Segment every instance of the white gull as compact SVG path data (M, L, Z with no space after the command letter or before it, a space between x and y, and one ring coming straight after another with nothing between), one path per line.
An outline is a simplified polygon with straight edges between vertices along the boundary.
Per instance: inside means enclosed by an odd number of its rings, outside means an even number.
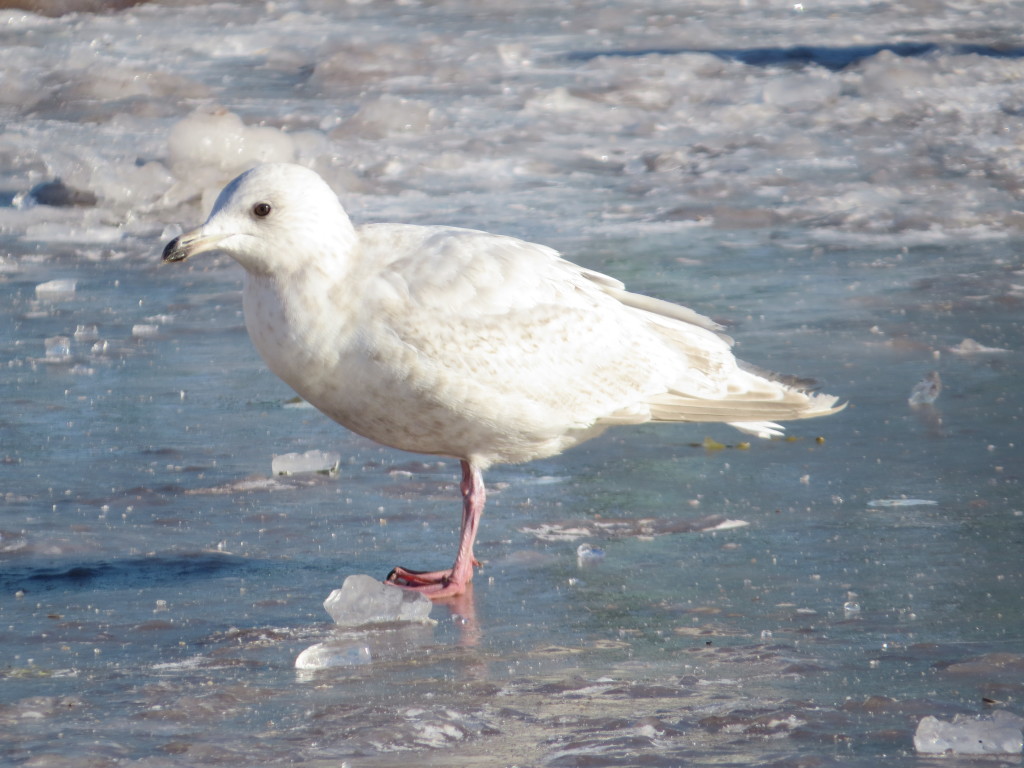
M167 243L162 260L176 263L203 251L225 251L245 269L243 308L250 338L272 371L324 414L360 435L401 450L454 457L462 462L463 519L458 552L451 570L428 572L394 568L387 580L438 598L463 593L474 574L473 546L485 498L482 472L495 463L520 462L551 456L596 436L610 426L651 422L723 422L765 438L782 433L777 421L823 416L841 410L836 397L808 392L806 382L765 372L735 359L720 326L688 308L626 291L620 281L571 263L548 247L504 236L453 227L376 224L354 227L334 192L316 172L294 164L264 164L246 172L224 187L204 225Z

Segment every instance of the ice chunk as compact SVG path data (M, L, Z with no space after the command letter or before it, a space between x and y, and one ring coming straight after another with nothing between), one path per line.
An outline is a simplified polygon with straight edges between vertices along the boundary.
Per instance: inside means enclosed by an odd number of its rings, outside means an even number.
M960 355L987 354L997 354L1006 353L1010 351L1009 349L996 347L990 347L982 344L970 338L966 338L957 345L950 348L949 352Z
M159 326L152 324L136 324L132 326L131 335L135 338L151 338L157 336L159 332Z
M726 519L706 529L707 530L719 531L735 529L748 526L750 522L737 519Z
M272 456L272 475L287 475L303 473L313 473L332 474L337 472L340 464L340 454L333 452L327 452L314 449L303 453L290 453Z
M146 210L175 184L175 177L161 162L151 161L140 164L133 162L105 162L90 168L88 183L105 205L127 206L136 212Z
M71 339L66 336L47 337L44 342L45 346L45 355L47 360L65 360L71 356Z
M912 406L931 404L937 399L942 389L942 384L940 374L936 371L932 371L914 386L908 399L908 403Z
M356 574L347 577L342 587L333 591L324 602L324 606L337 625L357 627L370 624L404 622L428 623L432 621L429 616L433 601L421 593L385 584L368 575Z
M360 643L318 643L303 650L297 657L295 661L295 668L302 670L315 670L336 667L365 665L372 662L372 654L368 646Z
M891 499L877 499L868 501L867 506L871 508L901 507L914 506L931 506L939 504L935 500L912 498L893 498Z
M99 340L99 330L97 325L93 324L78 324L74 334L75 340L82 342L94 342Z
M900 56L890 50L883 50L866 60L861 64L862 82L860 87L861 95L868 97L890 97L903 95L912 96L920 93L934 84L936 76L936 68L929 61L915 60Z
M921 753L933 754L951 752L957 754L1020 754L1024 745L1022 738L1023 718L1006 711L999 710L987 715L976 717L957 715L949 722L927 715L920 722L914 736L915 749Z
M335 631L330 638L306 648L296 658L294 667L301 672L310 672L323 669L361 666L418 655L421 649L434 644L433 626L436 622L416 623L373 625L362 628L345 628ZM313 679L300 674L300 679Z
M37 299L48 299L65 298L74 294L77 286L76 280L72 279L57 279L38 284L35 289Z
M247 126L236 113L221 109L211 112L198 109L174 125L168 139L171 168L181 178L199 175L203 182L220 185L221 181L259 162L292 162L295 156L294 146L288 135L279 129L268 126Z

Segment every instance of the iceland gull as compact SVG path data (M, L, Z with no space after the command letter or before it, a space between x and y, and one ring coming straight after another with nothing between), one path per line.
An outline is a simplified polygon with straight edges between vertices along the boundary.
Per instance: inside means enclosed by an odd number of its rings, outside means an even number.
M457 555L450 570L423 572L395 567L386 580L437 598L464 593L478 564L472 549L486 498L482 472L493 464L549 457L602 433L608 426L654 422L723 422L764 438L782 433L778 421L824 416L840 410L836 397L808 392L808 382L764 371L736 359L720 326L688 308L630 292L618 280L566 261L550 248L510 237L451 227L384 224L354 226L328 184L312 170L293 164L264 164L246 172L225 186L205 224L167 243L162 260L177 263L204 251L223 250L245 268L243 310L249 335L270 369L310 403L344 427L379 443L407 451L453 457L461 460L463 515Z

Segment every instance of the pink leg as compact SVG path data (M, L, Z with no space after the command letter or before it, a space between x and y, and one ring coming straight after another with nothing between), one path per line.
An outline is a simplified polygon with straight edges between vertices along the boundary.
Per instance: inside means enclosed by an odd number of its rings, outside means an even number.
M481 471L467 461L461 460L462 478L460 486L463 498L463 513L458 552L451 570L421 572L397 567L390 572L386 581L409 589L416 589L431 598L449 597L462 594L473 577L473 567L481 565L473 556L473 547L486 498L485 488Z

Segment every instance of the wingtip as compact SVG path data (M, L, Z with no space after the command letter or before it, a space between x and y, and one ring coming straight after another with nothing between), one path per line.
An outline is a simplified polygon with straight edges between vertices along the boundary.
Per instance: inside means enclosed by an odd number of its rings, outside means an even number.
M814 394L809 397L814 406L806 415L807 418L832 415L841 412L849 405L849 401L839 402L839 396L823 394Z

